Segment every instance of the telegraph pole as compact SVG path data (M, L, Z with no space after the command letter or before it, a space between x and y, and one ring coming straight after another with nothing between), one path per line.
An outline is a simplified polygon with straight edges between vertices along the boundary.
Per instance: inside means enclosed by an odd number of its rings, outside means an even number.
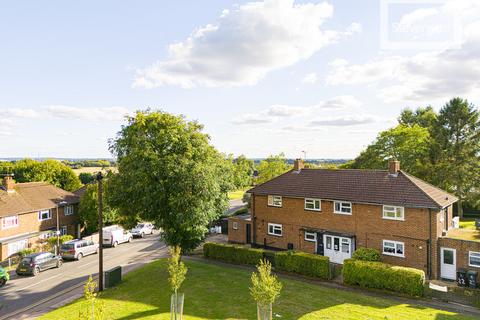
M98 226L99 230L98 234L99 238L99 273L98 277L99 281L99 291L103 291L104 286L103 271L103 176L101 172L99 172L96 177L98 184Z

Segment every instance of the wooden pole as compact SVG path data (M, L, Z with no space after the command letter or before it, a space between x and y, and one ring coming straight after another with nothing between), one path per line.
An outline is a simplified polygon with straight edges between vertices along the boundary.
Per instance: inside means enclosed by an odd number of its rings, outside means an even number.
M99 281L99 291L103 291L104 287L103 270L103 176L101 172L99 172L96 177L98 184L98 219L99 251L99 273L98 277Z

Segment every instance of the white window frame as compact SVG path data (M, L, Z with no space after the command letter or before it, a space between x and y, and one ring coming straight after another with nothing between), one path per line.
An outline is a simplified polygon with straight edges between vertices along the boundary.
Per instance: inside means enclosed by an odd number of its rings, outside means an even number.
M74 209L73 205L66 205L65 207L64 205L63 211L65 216L73 215L74 213Z
M404 221L405 221L405 212L404 207L398 206L387 205L383 205L382 210L382 215L383 219L391 220ZM390 217L385 215L386 212L394 213L395 215L395 217ZM400 209L401 215L401 217L400 218L396 216L397 214L397 209ZM393 208L393 210L386 210L386 208Z
M313 232L311 232L305 231L305 236L304 234L305 241L314 242L318 241L317 240L317 233ZM312 236L313 236L312 238L308 238Z
M12 216L8 216L2 217L2 230L4 230L17 227L19 226L19 219L18 215L14 215ZM8 226L6 226L6 220L10 220L12 219L16 222L12 225Z
M38 211L38 221L42 221L49 220L53 217L52 216L51 210L40 210L42 211ZM48 217L47 218L43 218L42 215L46 213L48 213Z
M471 258L472 256L476 256L476 258L480 259L480 252L470 251L469 250L468 263L470 267L473 267L480 268L480 264L476 265L475 264L471 264Z
M405 258L405 244L404 242L389 240L383 240L382 243L382 254L392 256ZM395 253L387 252L385 252L385 244L387 243L389 243L393 244L395 251ZM401 245L402 247L402 254L399 254L397 253L398 245ZM387 246L390 247L391 249L391 246Z
M304 209L310 211L321 211L321 199L315 198L305 198L304 203ZM313 208L307 208L307 203L313 205ZM316 205L316 204L318 203L318 209Z
M8 250L8 254L9 256L19 252L23 250L28 248L28 241L27 239L23 239L15 242L8 243L7 250Z
M282 207L283 201L282 196L274 195L268 195L268 206L278 207Z
M232 227L234 230L238 230L238 222L234 221L233 223L232 221Z
M353 207L351 202L341 201L334 201L334 213L339 214L348 215L352 215ZM343 207L346 203L347 204L349 205L345 207L349 207L350 210L351 211L347 212L342 211ZM337 210L337 203L340 207L340 210Z
M281 224L269 223L268 224L268 230L267 230L269 235L276 236L280 237L283 236L283 227ZM278 229L280 233L278 234L274 232L277 231L278 231ZM272 232L270 229L272 226Z
M60 235L67 235L68 233L68 228L65 224L64 226L61 226L60 229Z

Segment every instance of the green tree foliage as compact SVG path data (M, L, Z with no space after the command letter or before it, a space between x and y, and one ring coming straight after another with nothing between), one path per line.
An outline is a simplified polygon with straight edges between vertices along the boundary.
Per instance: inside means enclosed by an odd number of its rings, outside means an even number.
M181 286L186 277L187 269L185 265L181 260L181 248L177 246L173 247L170 247L169 251L170 251L171 258L169 260L168 270L169 274L169 280L173 293L177 294L178 290Z
M210 145L208 136L202 132L203 126L196 122L187 122L183 117L161 112L146 111L137 112L136 116L128 118L128 124L124 126L110 146L111 151L117 156L118 173L114 178L114 189L113 202L122 214L128 216L138 216L144 220L154 222L156 226L163 229L163 239L171 246L180 246L183 252L193 249L204 239L209 223L221 215L228 207L228 199L227 192L232 189L231 162Z
M252 285L250 288L250 291L253 298L258 304L265 306L273 303L279 296L282 288L282 284L278 280L276 276L271 274L271 269L272 267L269 261L262 259L257 267L257 272L252 273L251 279Z
M233 182L236 189L242 189L251 186L253 183L254 161L246 158L243 154L233 160L234 166L234 180Z
M80 311L78 319L85 320L100 320L104 319L104 302L98 299L98 293L96 292L97 284L92 278L91 274L84 286L84 297L86 301L85 307L86 306L85 310Z
M283 153L274 156L272 155L266 159L261 161L257 168L258 172L257 182L255 183L260 184L270 180L288 171L291 167L286 161L285 157Z
M400 115L398 119L399 124L402 124L408 126L412 126L417 125L424 128L432 128L436 121L437 117L436 113L431 106L424 108L420 107L414 110L408 108L403 110Z
M95 176L91 173L87 172L83 172L79 174L79 178L82 184L88 184L94 181L95 180Z
M19 183L28 182L34 182L41 181L49 183L68 191L74 191L81 187L81 183L79 179L72 169L58 161L55 160L37 161L30 159L24 159L11 163L3 163L0 167L1 173L13 173L15 181Z
M89 234L98 231L98 184L96 183L86 185L85 192L80 201L79 208L79 218L85 228L86 233ZM110 225L118 222L118 217L117 210L110 205L110 197L109 197L111 188L110 179L107 177L104 181L104 187L103 192L104 196L103 207L103 220L105 225Z
M459 197L458 206L459 217L463 217L463 202L466 200L471 200L475 198L475 193L479 191L480 186L478 178L480 171L480 114L478 110L466 100L459 98L453 98L440 110L437 121L434 126L433 130L436 144L434 146L439 158L437 171L442 178L442 186L452 191Z

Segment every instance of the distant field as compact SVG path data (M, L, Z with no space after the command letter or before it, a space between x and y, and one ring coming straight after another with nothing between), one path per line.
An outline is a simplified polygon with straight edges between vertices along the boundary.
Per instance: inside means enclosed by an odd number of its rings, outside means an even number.
M78 175L81 173L96 173L102 170L106 171L107 170L111 170L115 172L117 171L117 168L115 167L109 167L104 169L101 167L83 167L79 169L73 169L74 172Z

